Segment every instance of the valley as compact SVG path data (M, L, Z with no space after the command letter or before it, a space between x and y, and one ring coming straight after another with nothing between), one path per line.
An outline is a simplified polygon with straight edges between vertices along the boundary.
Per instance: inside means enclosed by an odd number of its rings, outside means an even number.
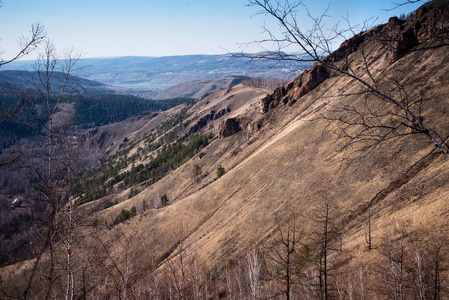
M193 55L158 57L129 57L86 59L79 59L78 66L81 71L79 75L84 78L100 82L108 86L107 88L115 93L131 95L147 98L162 99L157 97L157 93L170 86L195 82L219 80L215 85L219 87L221 78L236 76L246 76L260 78L277 78L287 80L294 78L311 65L309 62L285 63L275 63L267 61L253 61L248 58L232 58L232 53L222 55ZM4 66L1 70L15 70L19 69L32 70L32 61L17 61ZM183 97L177 95L174 97Z

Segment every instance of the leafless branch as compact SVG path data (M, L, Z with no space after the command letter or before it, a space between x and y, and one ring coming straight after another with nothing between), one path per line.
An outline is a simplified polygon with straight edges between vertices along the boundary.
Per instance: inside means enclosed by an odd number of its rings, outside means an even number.
M348 28L340 29L337 24L328 29L324 21L328 15L327 9L320 15L316 17L312 16L305 5L301 1L295 2L276 0L249 0L249 6L254 6L260 9L259 13L276 19L284 32L279 38L268 29L264 29L268 34L268 39L256 43L264 43L271 42L277 45L277 50L254 55L249 55L242 53L233 56L248 57L254 59L263 59L285 61L312 61L324 67L335 74L351 78L354 83L358 83L364 91L368 92L384 104L383 111L375 111L367 107L362 110L351 105L346 105L340 108L341 112L356 118L352 120L346 116L329 118L335 121L339 121L345 126L339 136L350 139L350 144L371 142L372 144L360 149L362 151L371 150L381 142L396 137L400 137L410 133L419 133L425 135L440 151L449 156L449 149L444 141L423 120L420 115L420 100L410 101L405 91L398 81L391 78L381 70L373 69L371 61L373 56L370 50L365 49L362 42L366 37L363 32L350 39L346 38L347 33L355 33L355 26L351 26L348 16L346 20ZM349 55L359 49L362 57L362 65L355 70L352 66ZM384 89L381 84L389 78L395 85L399 96ZM299 24L299 10L313 22L308 29ZM332 52L332 44L343 39L346 44L339 52ZM282 51L289 47L295 47L300 54L289 54ZM394 123L388 124L382 118L387 119L396 118ZM364 31L369 24L367 20L363 26ZM415 0L410 0L406 2L415 2Z
M390 11L406 5L413 4L421 2L421 1L425 3L431 0L405 0L407 1L399 2L392 2L393 6L394 5L392 8L386 9L386 11Z
M38 23L33 23L31 29L29 37L22 36L19 40L20 49L16 55L11 58L7 59L0 58L0 67L6 64L10 63L23 57L27 55L32 51L36 49L38 45L44 41L46 37L46 32L42 24Z

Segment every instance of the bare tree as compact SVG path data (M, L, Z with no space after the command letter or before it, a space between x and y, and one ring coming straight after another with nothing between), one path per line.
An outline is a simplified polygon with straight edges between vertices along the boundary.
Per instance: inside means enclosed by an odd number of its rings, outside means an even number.
M434 270L433 274L434 278L433 293L433 300L437 300L441 299L441 269L442 271L441 263L442 259L441 254L443 246L442 244L437 244L439 245L434 245Z
M419 245L415 245L412 255L414 268L412 269L414 274L413 278L415 289L415 297L420 300L424 300L427 299L427 291L429 290L429 286L427 284L425 271L426 263L423 252L420 248Z
M227 298L228 300L237 299L244 299L247 294L247 260L245 256L237 260L230 259L227 263L225 267L226 292Z
M359 299L363 300L366 299L366 287L365 278L366 274L363 266L359 266L359 267L348 270L342 271L340 269L335 277L335 288L340 299L348 299L350 300L355 299Z
M36 49L38 45L44 41L46 36L46 32L42 24L38 23L31 24L30 36L23 36L19 38L19 49L17 53L8 58L1 57L6 53L0 49L0 68L4 65L8 64L25 56ZM0 111L0 125L12 117L16 116L26 102L27 98L26 93L20 97L15 105L7 108L6 111ZM5 157L0 158L0 167L10 163L14 161L18 158L20 153L17 149L13 149L13 150L7 153ZM1 1L0 6L1 8Z
M54 283L58 277L56 265L56 239L58 231L57 224L57 217L64 204L64 199L68 199L68 185L72 166L70 149L63 149L70 142L63 132L66 124L65 120L59 118L58 113L62 106L65 98L71 87L69 82L79 56L71 51L67 52L63 60L58 59L55 47L48 41L44 48L44 52L34 64L34 72L30 74L30 81L34 86L38 94L37 98L33 102L36 119L42 126L43 139L41 146L37 148L43 151L31 154L42 162L41 168L34 168L40 179L41 179L36 209L41 212L41 223L43 231L43 239L29 279L28 284L24 291L24 298L28 297L36 271L40 270L48 282L45 297L47 299L52 297ZM49 264L44 269L40 264L44 254L49 254Z
M365 239L366 243L368 246L368 250L371 251L372 249L372 236L371 219L371 214L369 211L368 220L368 232L365 233Z
M210 275L201 261L199 260L195 243L187 244L186 239L188 238L185 226L181 223L179 227L179 231L175 233L173 237L177 242L173 251L165 260L161 265L161 274L165 287L165 296L172 299L209 299L209 293L211 289L210 280Z
M330 205L329 200L325 199L324 204L324 209L319 217L319 219L322 223L321 241L320 262L320 299L324 299L327 300L329 297L329 284L328 277L329 273L328 260L328 253L330 241L330 222L329 211Z
M95 251L97 256L94 258L95 264L101 270L100 275L104 280L104 284L107 288L104 292L106 297L115 297L119 299L135 299L134 291L131 286L131 276L134 272L134 266L132 262L133 254L131 248L131 244L133 237L125 234L119 230L115 230L113 232L115 240L118 244L120 256L116 253L117 249L112 248L110 244L103 238L99 235L95 236L96 241L99 248Z
M77 269L74 263L75 248L82 236L77 227L81 224L80 219L84 219L76 210L76 205L70 198L70 184L72 177L75 158L70 129L71 118L61 114L66 96L74 86L69 82L72 78L72 73L79 56L70 50L65 54L64 59L59 59L53 45L48 41L44 48L44 52L34 64L34 72L28 73L29 83L33 85L36 92L30 96L28 104L35 117L35 121L40 124L41 135L35 138L26 152L29 170L34 171L39 181L35 192L30 197L30 203L33 213L32 221L36 223L35 231L37 234L28 247L34 258L28 262L32 265L25 273L25 286L15 291L14 297L25 299L36 296L45 299L54 298L59 292L65 278L66 285L64 294L66 299L73 299L75 292L75 273ZM40 293L35 295L37 287Z
M277 51L267 51L262 54L248 56L254 59L264 59L276 61L309 62L316 63L309 73L322 74L325 79L330 73L347 77L362 88L361 96L372 95L384 105L379 109L373 111L373 106L369 101L365 101L364 105L358 106L349 104L336 107L335 112L340 113L338 117L326 116L328 120L338 122L342 129L339 136L349 141L349 146L361 145L358 151L368 153L385 141L394 139L411 134L418 134L425 135L431 143L444 154L449 155L449 148L445 137L436 131L429 122L423 120L420 114L421 110L422 99L410 99L398 82L383 72L372 67L372 61L370 49L364 49L363 42L369 38L375 31L362 32L349 39L347 35L354 35L356 28L346 19L348 27L341 29L338 24L330 27L326 25L327 9L321 16L312 16L302 1L260 0L248 0L249 6L254 6L260 9L259 13L274 18L279 24L283 32L280 36L265 28L268 38L257 43L275 45ZM395 87L395 94L385 87L384 81L390 81ZM361 57L356 63L350 55L360 49ZM308 27L304 27L299 21L307 18L312 24ZM333 51L333 44L344 41L339 50ZM285 96L285 90L279 90L278 94ZM367 23L363 25L362 30L369 28ZM235 56L249 57L243 53ZM400 35L394 38L399 39Z
M71 197L71 184L74 172L74 165L78 158L76 154L79 154L73 143L72 137L73 135L70 122L63 125L59 134L57 141L62 147L62 158L61 173L66 173L63 179L62 186L64 199L62 208L57 213L55 221L57 246L58 246L58 266L62 271L60 283L60 290L63 290L63 294L67 300L73 300L77 291L84 288L84 283L86 264L85 266L86 259L81 259L79 253L84 241L91 233L91 220L88 208L80 209L76 200ZM81 284L77 283L80 272L83 272L82 277Z
M412 4L422 2L426 2L430 0L425 1L421 0L405 0L407 1L399 2L393 2L391 3L395 6L392 8L388 10L391 10L405 5Z
M247 276L247 280L250 290L250 295L251 299L256 300L260 298L259 293L260 293L261 277L262 259L258 250L254 247L246 256Z
M288 299L292 299L293 295L294 286L299 284L299 281L296 275L308 264L308 253L306 245L301 245L300 242L302 235L298 227L296 215L292 215L286 222L281 223L277 229L277 234L270 246L266 251L269 260L274 266L272 278L280 282L281 290L279 294L283 294Z
M288 83L288 81L286 80L274 78L249 78L242 81L242 84L250 86L257 87L265 88L271 90L273 90L284 85Z
M342 247L339 230L336 224L336 204L324 195L322 200L312 212L315 225L315 228L312 233L313 240L315 240L317 255L317 266L318 270L316 274L316 286L315 288L319 294L319 299L328 299L332 298L331 277L334 271L338 254Z
M405 227L403 227L399 230L395 230L397 229L394 223L390 223L390 227L386 229L385 236L383 239L383 243L380 251L382 258L381 262L375 266L375 272L379 278L379 282L378 293L386 295L395 299L406 299L406 272L405 268L407 253L407 245L406 241L407 233Z

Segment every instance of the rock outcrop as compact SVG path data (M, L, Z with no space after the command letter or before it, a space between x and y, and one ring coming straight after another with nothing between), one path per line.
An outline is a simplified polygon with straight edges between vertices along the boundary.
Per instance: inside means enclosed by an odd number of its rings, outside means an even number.
M396 61L401 58L407 53L414 47L419 44L418 37L417 39L416 32L409 26L408 26L400 32L397 38L397 39L394 43L391 56L390 57L390 62L392 62Z
M325 66L319 65L315 65L315 66L303 73L303 74L293 81L293 88L292 99L298 99L304 95L308 93L316 87L322 82L330 76L330 74Z
M205 126L210 122L218 119L225 115L225 114L230 112L230 108L228 107L225 109L221 109L220 111L216 112L214 110L210 111L210 113L200 118L197 123L193 126L191 128L189 134L192 134L196 132Z
M431 41L436 41L441 40L443 42L449 38L449 6L447 1L442 0L440 1L433 1L424 5L418 9L414 15L407 19L403 20L396 17L391 18L386 26L393 42L391 53L389 56L389 62L393 63L404 56L415 47L421 43Z
M329 77L330 73L328 71L323 65L315 64L312 68L308 69L294 80L285 86L277 88L273 93L261 99L259 104L260 108L260 112L265 113L272 108L277 106L281 103L284 105L291 105L298 99L308 93L316 87L322 82Z
M415 14L411 19L412 26L416 32L417 37L420 43L426 41L438 39L442 39L447 42L449 38L449 4L447 0L434 0L422 6L417 10Z
M236 118L229 118L220 123L218 131L218 138L225 138L234 134L241 130L240 123Z

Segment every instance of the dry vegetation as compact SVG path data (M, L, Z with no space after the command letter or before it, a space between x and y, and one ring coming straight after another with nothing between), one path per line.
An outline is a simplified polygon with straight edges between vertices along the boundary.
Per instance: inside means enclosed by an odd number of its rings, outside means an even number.
M226 138L213 140L193 157L151 185L138 185L139 193L131 196L128 188L79 207L76 211L82 221L75 229L79 237L72 241L75 266L68 269L66 238L61 235L55 257L58 268L50 298L68 297L70 288L78 298L127 299L444 299L449 296L448 233L449 160L422 134L406 134L385 140L365 152L360 152L359 143L342 135L341 108L348 104L355 108L381 111L386 108L372 93L368 93L351 78L334 74L291 104L279 104L261 115L258 103L269 91L241 85L208 94L198 102L163 113L147 122L143 119L135 119L101 128L93 140L104 132L107 136L102 145L111 154L117 153L126 136L138 148L146 134L184 108L188 112L182 132L187 132L201 120L208 120L199 132L216 132L222 120L233 117L238 119L242 130ZM449 132L448 117L449 55L446 47L425 43L392 64L378 39L365 40L365 50L371 54L369 63L376 68L383 89L421 99L421 115L427 124L439 132ZM37 274L30 275L36 262L31 260L1 268L1 295L24 298L24 288L29 298L44 298L47 284L45 271L50 258L43 255ZM358 50L348 57L353 69L363 65L365 56ZM117 224L113 222L123 210L131 211L134 206L137 215ZM223 109L226 113L218 118L204 119L211 111L218 112ZM388 123L392 115L378 114L379 121ZM216 171L220 164L227 171L217 180ZM169 205L159 205L164 194ZM102 209L107 201L118 204ZM289 96L299 90L292 85ZM403 89L396 90L398 81ZM142 156L137 162L146 162Z

